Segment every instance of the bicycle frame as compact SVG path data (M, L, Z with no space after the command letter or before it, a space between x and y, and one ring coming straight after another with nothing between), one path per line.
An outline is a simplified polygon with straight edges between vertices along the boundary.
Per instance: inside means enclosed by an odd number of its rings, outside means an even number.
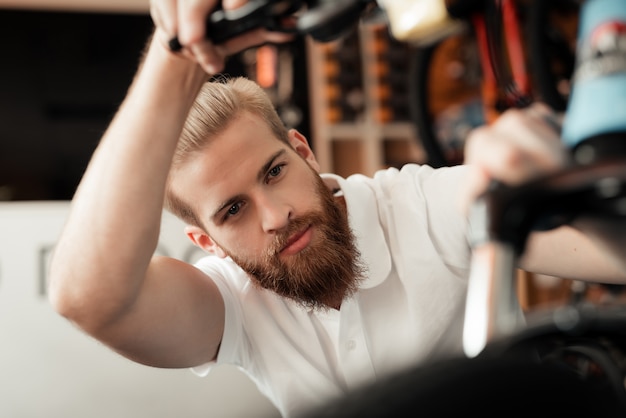
M498 30L488 23L489 17L483 12L476 12L470 18L476 37L483 72L482 93L486 123L491 123L498 117L503 109L514 107L524 107L532 102L530 78L527 69L526 61L516 3L512 0L494 0L495 13L490 19L501 19L501 23L504 29L503 45L499 44ZM502 48L506 56L506 60L500 57ZM511 73L505 75L506 71Z
M549 229L560 225L577 216L596 216L622 223L626 222L626 116L622 113L626 107L626 43L605 41L598 48L613 48L610 52L619 57L614 60L621 66L614 65L602 68L595 61L604 57L588 51L600 42L598 33L603 30L614 31L609 34L620 40L626 39L626 4L617 0L588 0L581 8L581 27L578 40L578 62L573 93L566 113L564 131L570 135L565 140L575 158L572 166L554 174L515 188L501 187L485 195L474 208L473 216L474 238L472 270L469 283L464 334L464 352L471 357L478 355L491 343L510 337L527 326L520 320L515 301L514 270L517 260L523 253L527 237L541 223ZM588 107L597 105L597 101L586 100L588 95L597 95L597 89L603 89L604 99L612 100L612 104L605 103L604 112L596 118L597 113ZM592 75L587 74L589 68L596 69ZM585 124L585 129L580 128L581 123Z

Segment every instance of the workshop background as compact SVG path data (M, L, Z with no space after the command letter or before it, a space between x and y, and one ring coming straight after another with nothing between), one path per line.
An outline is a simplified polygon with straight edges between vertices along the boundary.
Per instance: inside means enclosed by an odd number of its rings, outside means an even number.
M64 221L72 195L96 145L123 98L137 66L140 53L152 29L147 0L0 0L0 37L3 41L0 71L0 416L13 418L152 417L278 417L277 411L236 368L222 367L206 378L198 378L187 370L159 370L131 363L84 335L50 309L45 294L47 260ZM270 94L285 124L298 129L309 139L323 169L345 176L355 173L373 174L376 170L409 162L430 163L411 115L414 72L420 51L393 38L382 20L374 18L357 26L338 41L324 44L301 38L287 45L253 48L229 59L225 74L245 75L258 81ZM450 165L461 163L463 140L471 128L485 122L480 109L480 77L475 46L460 34L441 44L430 60L429 106L434 116L433 124ZM521 272L519 296L525 310L546 303L562 303L570 298L576 287L565 278L531 277ZM189 261L199 256L184 236L180 222L165 213L159 251Z

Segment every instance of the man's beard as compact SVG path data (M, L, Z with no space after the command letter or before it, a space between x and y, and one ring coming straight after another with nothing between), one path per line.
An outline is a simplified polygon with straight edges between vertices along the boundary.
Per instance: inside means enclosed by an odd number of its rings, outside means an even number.
M286 228L278 233L273 243L261 256L259 260L246 260L233 254L228 254L241 268L249 274L256 285L293 300L307 308L321 308L338 307L344 298L353 294L356 290L365 270L360 261L360 255L355 243L355 238L349 226L346 212L335 199L318 174L314 173L317 189L317 193L320 198L322 209L291 220ZM308 247L290 257L285 262L279 258L280 251L292 235L305 229L310 225L313 227L317 236Z

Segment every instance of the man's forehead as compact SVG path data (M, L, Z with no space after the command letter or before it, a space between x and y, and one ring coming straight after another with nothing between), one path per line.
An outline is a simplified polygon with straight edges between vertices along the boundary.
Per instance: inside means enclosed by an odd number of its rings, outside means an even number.
M248 189L262 180L260 176L269 169L275 159L290 152L290 146L274 138L267 140L259 138L257 141L251 141L251 146L238 146L234 144L222 149L222 153L216 152L215 148L209 147L199 152L183 166L174 173L172 182L173 190L185 198L191 197L190 204L200 206L196 209L213 214L226 202L234 196L246 194Z

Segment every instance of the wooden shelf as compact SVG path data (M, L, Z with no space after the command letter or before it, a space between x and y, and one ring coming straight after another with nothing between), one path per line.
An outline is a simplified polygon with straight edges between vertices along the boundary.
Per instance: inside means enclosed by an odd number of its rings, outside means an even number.
M323 171L336 173L343 176L358 173L369 175L382 168L401 165L408 162L425 162L425 154L416 137L414 126L408 119L406 110L407 104L397 99L407 99L406 78L409 74L404 67L408 66L409 54L402 51L405 45L393 42L386 26L361 23L351 35L337 41L322 44L307 40L309 96L310 100L312 145ZM391 65L389 57L393 52L398 65ZM395 103L390 103L393 97Z

